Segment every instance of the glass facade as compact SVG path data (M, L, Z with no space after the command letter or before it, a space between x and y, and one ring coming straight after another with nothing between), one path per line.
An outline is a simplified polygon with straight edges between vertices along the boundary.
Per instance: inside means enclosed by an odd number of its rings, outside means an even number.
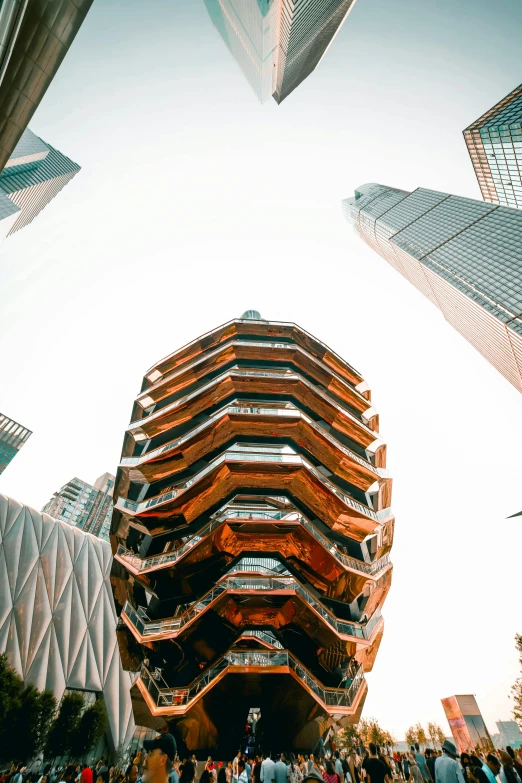
M63 486L43 508L42 511L60 520L94 535L108 541L112 514L112 500L115 477L110 474L106 473L97 480L93 486L77 478L73 479Z
M94 0L33 0L29 2L22 0L3 0L0 4L0 171L5 166L64 59Z
M2 473L28 439L32 433L31 431L4 415L0 413L0 474Z
M386 260L432 301L441 311L446 319L467 339L518 389L522 392L522 259L519 251L522 246L522 214L517 210L420 188L411 193L372 183L356 189L354 197L343 200L343 212L358 234Z
M80 166L52 147L27 129L24 133L0 175L0 225L6 225L3 236L8 236L28 225L39 213L76 174L80 170Z
M464 130L464 136L484 200L492 203L522 209L522 84Z
M272 95L278 104L308 77L318 64L356 0L294 0L291 4L280 0L204 0L212 21L261 102L266 101Z

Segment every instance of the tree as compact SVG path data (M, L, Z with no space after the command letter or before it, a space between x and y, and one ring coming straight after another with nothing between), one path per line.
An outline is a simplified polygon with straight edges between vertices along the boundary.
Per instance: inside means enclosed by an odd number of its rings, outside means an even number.
M21 697L23 690L23 682L21 678L8 664L7 656L1 653L0 658L0 757L2 761L7 761L11 759L11 753L9 747L8 733L14 716L18 713L21 707Z
M511 688L512 696L514 703L513 716L521 728L522 726L522 677L519 677ZM522 667L522 635L516 634L515 639L515 644L519 657L519 662Z
M393 739L389 733L383 729L375 718L370 718L366 719L361 719L358 725L358 733L362 741L363 745L368 746L372 741L376 746L381 746L390 744L394 744Z
M107 729L108 721L107 714L104 701L100 699L84 710L77 724L74 732L71 738L71 745L70 750L73 757L78 759L87 755L96 745Z
M429 722L428 725L428 733L431 742L434 748L437 748L437 746L442 747L445 740L445 735L441 727L437 723Z
M414 728L416 732L416 741L421 747L427 745L427 738L426 733L424 729L420 723L417 723Z
M411 746L413 746L417 740L417 736L416 727L412 725L406 732L405 736L406 742L408 746L408 750Z
M33 684L24 685L22 678L9 666L5 655L0 655L0 750L0 755L3 761L12 760L20 762L27 762L35 756L43 749L50 726L56 712L56 701L51 691L40 692Z
M360 736L358 731L358 727L353 725L349 725L341 730L338 735L339 741L342 746L350 748L353 747L357 747L363 744Z
M46 755L53 758L64 756L69 753L82 713L84 706L84 700L82 694L78 692L70 692L65 694L62 699L58 713L53 722L48 735L46 746Z

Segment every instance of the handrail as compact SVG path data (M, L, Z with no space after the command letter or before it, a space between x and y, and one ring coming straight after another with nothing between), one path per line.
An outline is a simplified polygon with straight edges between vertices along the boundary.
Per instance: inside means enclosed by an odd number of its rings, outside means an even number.
M140 557L120 544L116 554L130 564L136 571L141 571L175 564L186 554L228 519L244 519L248 521L260 519L295 522L302 526L339 562L346 567L359 572L373 576L387 566L390 561L388 554L370 563L358 560L341 552L304 516L298 512L278 511L259 511L254 508L252 512L232 511L226 510L210 520L199 532L175 550L145 558Z
M126 498L119 497L114 506L138 515L156 506L162 505L177 498L219 466L227 461L236 462L272 462L290 465L303 465L310 473L345 505L363 516L372 520L377 523L383 518L383 511L386 511L386 516L391 516L391 511L387 509L380 512L376 512L356 500L341 490L329 480L304 457L298 454L271 454L265 453L227 450L214 459L199 472L189 479L181 482L166 493L158 495L141 502L132 501Z
M254 403L246 405L228 405L216 412L205 421L180 437L164 445L136 457L124 457L121 461L121 467L132 467L146 463L180 447L214 424L226 414L268 416L282 416L290 418L300 418L319 434L331 443L346 456L379 477L379 472L372 464L345 446L329 432L321 427L307 415L292 404L292 407L284 407L285 403L272 407L263 407Z
M228 669L251 666L260 667L275 667L288 666L316 697L327 707L335 707L348 708L352 706L364 680L363 668L359 666L353 680L347 689L324 688L304 666L287 651L275 651L229 652L206 672L195 680L190 686L178 688L163 687L159 685L160 678L153 675L143 664L140 675L142 683L158 707L175 707L188 706L211 682Z
M227 576L208 591L203 597L186 608L184 612L175 617L157 621L150 621L142 608L136 610L129 601L124 604L123 612L129 619L139 633L143 637L169 633L176 633L202 613L212 603L224 593L245 590L287 590L297 594L332 628L339 634L361 639L368 640L381 615L380 606L376 610L370 620L365 623L353 622L346 622L338 619L328 610L306 589L294 578L282 577L278 578L268 577L235 577Z

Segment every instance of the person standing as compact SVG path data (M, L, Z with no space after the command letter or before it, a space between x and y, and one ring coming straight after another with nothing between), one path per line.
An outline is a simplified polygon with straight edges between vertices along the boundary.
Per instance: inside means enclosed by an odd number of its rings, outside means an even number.
M509 753L500 749L499 753L502 766L499 776L501 783L521 783L520 778L515 768L513 759Z
M260 776L261 783L275 783L275 764L268 753L263 761L261 765L261 769Z
M245 762L243 758L239 758L238 761L238 783L247 783L247 776L245 766Z
M379 759L377 752L377 746L373 743L369 743L369 755L364 759L362 767L369 779L369 783L392 783L389 775L387 766Z
M438 757L435 762L435 767L436 783L465 783L463 773L459 763L456 761L457 755L457 751L455 745L446 739L442 747L442 756Z
M277 760L274 766L274 779L275 783L287 783L288 773L288 768L286 764L284 752L277 757Z
M501 765L499 760L493 753L489 753L486 758L486 762L482 764L482 769L489 781L489 783L498 783L497 778L499 774L501 769Z
M344 772L342 763L340 759L340 754L337 749L334 754L334 768L335 772L339 777L340 783L344 783Z
M139 771L137 764L132 763L127 766L125 777L125 783L137 783Z
M432 780L431 775L427 766L426 759L424 755L420 750L419 743L415 743L415 749L414 758L420 770L422 777L426 783L434 783Z
M425 755L426 759L426 764L428 768L432 781L435 783L435 758L433 753L431 749L426 749Z
M232 779L233 783L238 783L239 773L239 761L241 757L241 752L242 751L238 750L233 760L232 765Z
M144 771L142 777L143 783L168 783L168 779L169 775L172 770L177 750L175 741L173 736L169 733L160 735L156 739L144 740L143 745L146 755L144 761Z

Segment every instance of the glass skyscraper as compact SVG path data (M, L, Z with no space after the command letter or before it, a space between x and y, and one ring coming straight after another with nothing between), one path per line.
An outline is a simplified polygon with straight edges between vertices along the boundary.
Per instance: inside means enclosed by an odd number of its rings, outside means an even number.
M309 76L318 64L354 4L355 0L276 0L205 0L206 7L214 24L251 85L260 101L264 103L271 95L279 104L303 81Z
M521 392L522 385L522 213L517 210L421 188L410 192L372 183L357 188L354 196L342 202L344 215L363 240L374 249L438 307L448 321Z
M23 134L14 151L0 174L0 237L5 237L27 226L54 197L76 174L80 170L80 166L52 147L27 129Z
M4 415L0 413L0 474L2 473L28 439L32 433L31 431Z
M520 85L468 127L464 131L464 136L481 190L484 200L493 203L522 209L522 85Z
M477 120L464 130L464 136L484 200L489 202L522 209L522 84L506 96Z
M75 477L54 494L53 498L43 507L42 511L62 521L108 541L112 514L112 501L115 477L108 473L106 473L99 477L93 486Z
M86 16L94 0L6 0L0 1L0 170L5 166L59 68Z

